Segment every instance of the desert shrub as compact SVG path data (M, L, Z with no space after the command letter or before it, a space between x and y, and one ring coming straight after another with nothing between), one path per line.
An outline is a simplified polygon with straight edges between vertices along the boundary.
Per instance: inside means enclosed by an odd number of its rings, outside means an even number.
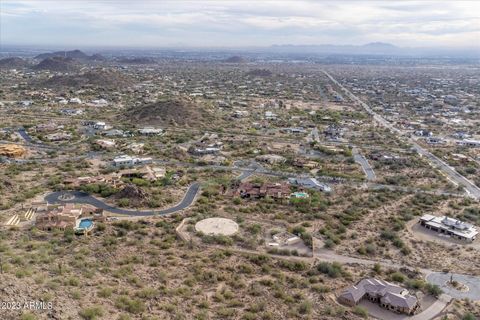
M404 282L406 277L401 273L399 272L395 272L390 275L392 280L398 282Z
M119 207L128 207L130 203L129 199L127 198L122 198L117 201L119 202L117 202Z
M306 300L305 300L301 302L297 309L298 313L301 314L310 314L312 311L312 304L310 301Z
M291 271L303 271L307 269L307 265L305 262L301 261L296 261L280 260L279 262L279 266L287 269Z
M469 313L464 314L462 318L462 320L477 320L477 319L472 313L468 312Z
M356 306L353 310L353 313L359 316L364 318L368 318L368 310L364 307L360 306Z
M97 292L98 296L103 298L107 298L111 296L113 292L113 289L108 287L105 287L101 289Z
M135 299L131 299L127 296L123 295L125 296L121 296L116 300L115 305L118 308L134 314L138 314L145 311L146 308L144 304L141 300Z
M331 263L325 262L321 262L318 266L318 271L328 275L329 277L334 278L341 276L342 272L342 267L339 263L335 262Z
M97 319L103 316L104 312L102 308L99 306L94 306L92 307L86 308L80 311L79 314L81 318L88 320L92 320Z
M23 314L22 315L20 318L22 320L35 320L38 318L35 315L29 312Z
M434 284L427 283L425 287L425 288L430 295L437 297L443 293L443 292L439 286Z

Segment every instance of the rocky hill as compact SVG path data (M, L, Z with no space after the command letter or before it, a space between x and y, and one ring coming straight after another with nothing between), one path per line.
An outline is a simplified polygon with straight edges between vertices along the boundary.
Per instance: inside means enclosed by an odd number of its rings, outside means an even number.
M232 56L224 60L224 62L231 63L244 63L248 61L244 58L240 56Z
M79 59L86 59L90 57L82 51L80 50L73 50L71 51L60 51L40 54L35 57L35 59L43 60L44 59L56 57L68 58Z
M22 68L27 67L29 63L25 60L21 58L17 57L8 57L10 58L5 58L0 60L0 68L5 69L9 69Z
M108 59L106 58L100 54L96 53L98 54L94 54L88 57L87 60L92 61L105 61Z
M208 122L209 113L185 98L168 98L157 102L129 108L121 117L126 120L142 125L169 125L192 126L196 126L203 125Z
M52 58L47 58L43 60L39 63L33 67L33 69L38 70L45 70L61 72L66 72L76 70L74 69L78 66L77 65L74 59L70 58L56 57L50 57Z
M90 86L91 87L96 87L112 89L123 88L127 87L133 84L132 79L122 73L112 70L98 69L100 70L89 70L89 71L76 74L60 75L54 76L46 80L35 83L41 87L67 87L78 88Z

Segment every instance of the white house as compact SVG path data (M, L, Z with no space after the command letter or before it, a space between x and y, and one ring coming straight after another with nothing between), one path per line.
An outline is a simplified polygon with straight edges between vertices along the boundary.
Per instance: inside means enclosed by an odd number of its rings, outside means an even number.
M466 139L460 141L458 141L457 144L462 146L473 147L480 147L480 140Z
M94 129L101 130L105 130L106 128L106 123L104 122L96 122L93 126Z
M478 233L476 227L468 223L452 218L444 216L440 217L426 214L420 218L419 223L427 229L456 238L463 240L470 241L470 242L475 240Z
M265 119L268 120L275 120L277 119L277 115L274 113L270 111L266 111L265 114Z
M69 103L76 104L80 104L82 103L81 99L77 98L71 98L69 101Z
M95 143L103 148L108 149L113 148L115 145L115 141L113 140L105 139L102 139L95 141Z
M96 106L107 106L108 104L107 100L103 99L94 99L96 100L92 100L91 103Z
M137 131L142 135L148 136L159 135L163 134L163 130L158 128L148 127L140 129Z
M325 192L331 192L331 187L323 183L321 183L315 178L289 178L288 180L290 184L299 186L304 188L313 189L314 189Z
M117 167L124 166L130 166L146 164L152 163L152 158L137 158L126 155L120 155L122 156L115 157L113 160L113 166Z

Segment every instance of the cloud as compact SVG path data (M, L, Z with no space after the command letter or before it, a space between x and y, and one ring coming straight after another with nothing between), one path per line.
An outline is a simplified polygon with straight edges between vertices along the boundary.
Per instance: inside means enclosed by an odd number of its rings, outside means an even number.
M469 46L480 41L480 2L474 1L311 1L304 0L262 1L245 0L241 1L220 0L200 1L155 1L151 0L109 1L82 1L78 0L56 1L1 0L0 5L0 42L16 44L65 44L139 46L169 46L180 42L194 46L221 46L266 45L278 43L305 44L318 44L328 42L335 44L358 44L375 41L388 41L398 45L419 46L427 41L431 45Z

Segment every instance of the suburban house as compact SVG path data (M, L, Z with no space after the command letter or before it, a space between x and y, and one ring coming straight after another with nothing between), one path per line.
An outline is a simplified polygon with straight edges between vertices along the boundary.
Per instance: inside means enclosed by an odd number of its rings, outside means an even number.
M107 126L105 122L95 122L92 127L95 129L100 130L106 130Z
M96 100L92 100L91 103L94 106L106 106L108 105L108 101L104 99L94 99Z
M35 132L43 133L48 132L52 132L57 130L61 128L63 128L63 126L60 126L55 123L51 122L49 123L43 124L39 124L34 127Z
M337 125L333 124L331 125L329 125L323 132L326 138L330 139L334 139L334 140L338 139L343 136L343 129Z
M277 119L277 115L274 113L270 111L266 111L265 114L264 118L267 120L275 120Z
M124 131L117 129L112 129L103 132L102 135L109 137L125 137L126 135Z
M304 188L317 190L325 192L331 192L331 187L323 183L321 183L315 178L289 178L288 180L290 184L300 187Z
M113 166L117 167L126 166L130 166L146 164L152 163L152 158L139 158L133 157L126 155L120 155L122 156L115 157L112 162L113 162Z
M93 184L108 184L115 188L124 185L120 175L115 173L110 174L102 175L92 177L88 176L81 177L67 178L63 179L63 183L67 189L76 189L84 185Z
M370 159L384 163L390 164L391 163L402 163L406 162L406 158L398 156L398 155L380 151L372 151L368 156Z
M270 197L274 199L290 199L290 187L287 183L264 184L256 184L247 182L245 183L241 183L234 191L234 195L240 196L242 198L252 198L257 199L259 198Z
M286 162L287 159L285 157L278 155L272 154L269 154L265 155L261 155L256 157L256 160L263 162L265 162L273 165L274 164L278 164Z
M166 169L162 167L154 167L146 166L146 167L139 169L134 169L120 170L119 174L121 178L140 178L145 179L151 181L155 181L166 176Z
M371 301L378 304L382 307L394 312L401 313L409 315L413 315L419 307L419 303L416 297L409 294L408 290L394 284L381 280L373 278L367 278L361 280L355 285L346 289L338 297L339 302L349 306L356 306L362 299Z
M212 147L198 148L192 147L190 148L189 148L188 152L194 155L200 155L215 154L219 153L221 150L220 148Z
M45 137L47 140L52 142L69 140L72 138L72 134L63 132L59 132L57 133L53 133L45 136Z
M114 140L104 139L100 139L95 141L95 144L101 147L102 148L106 149L110 149L114 147L115 147L115 142Z
M438 217L433 215L425 214L420 218L419 223L427 229L456 238L463 240L469 241L471 242L475 240L478 233L476 227L468 223L452 218L445 216Z
M300 168L313 169L320 167L320 165L319 163L315 161L302 158L298 158L294 160L292 164L295 166Z
M70 228L77 228L82 220L89 218L96 220L106 220L102 209L98 209L87 206L76 207L73 203L68 203L63 206L55 207L51 207L47 205L45 213L41 213L41 210L36 210L39 214L36 219L35 225L38 229L45 230L61 229L64 230Z
M457 144L461 146L474 147L480 147L480 142L479 140L467 139L463 139L465 140L458 141Z
M148 127L146 127L138 130L139 134L146 136L162 135L163 134L163 130L158 128Z
M283 128L279 130L282 132L293 134L304 134L308 132L303 128L301 127L289 127L287 128Z

